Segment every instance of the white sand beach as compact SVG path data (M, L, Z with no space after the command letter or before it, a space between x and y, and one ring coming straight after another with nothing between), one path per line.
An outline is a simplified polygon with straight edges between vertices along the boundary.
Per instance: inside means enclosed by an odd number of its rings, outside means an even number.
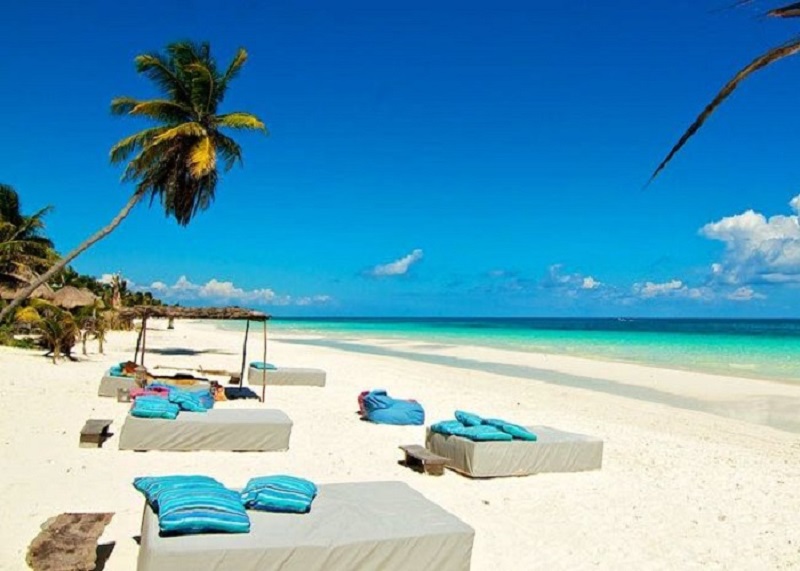
M107 511L116 513L100 542L115 544L105 570L135 570L143 500L130 484L134 476L202 472L239 487L253 476L287 472L319 483L397 480L405 482L476 529L472 562L474 570L587 569L800 569L800 434L773 428L787 422L800 399L800 386L565 357L470 347L428 345L376 339L368 342L388 354L369 354L294 343L282 336L270 339L268 361L284 366L318 367L327 370L327 387L267 387L265 405L252 400L220 403L218 407L266 407L284 409L294 421L290 451L269 453L183 452L119 452L117 434L100 449L79 448L77 435L88 418L113 418L112 432L118 433L129 406L96 396L99 379L110 364L132 358L135 333L110 333L105 356L92 353L76 362L53 365L39 353L0 347L1 493L2 497L0 569L25 569L25 550L46 519L68 511ZM399 444L424 443L424 427L378 426L358 420L356 398L360 390L383 387L396 397L417 399L424 405L428 422L449 418L457 408L528 425L540 424L601 437L605 443L603 470L569 474L542 474L530 477L471 480L448 470L442 478L422 475L399 465ZM157 322L148 336L148 367L159 364L239 370L242 334L195 322L177 322L174 331ZM249 360L261 360L260 338L251 338ZM505 364L504 375L482 370L479 363ZM407 352L428 354L429 362L412 361L402 356ZM165 355L174 347L195 350L196 354Z

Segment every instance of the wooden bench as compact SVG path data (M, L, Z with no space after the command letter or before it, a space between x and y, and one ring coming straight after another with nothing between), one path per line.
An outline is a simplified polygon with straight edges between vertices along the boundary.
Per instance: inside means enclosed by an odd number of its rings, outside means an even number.
M447 458L432 453L422 446L418 445L402 445L398 447L405 452L405 457L404 464L408 467L420 472L432 475L439 476L443 475L445 466L448 460Z
M79 446L87 448L97 448L101 447L104 441L109 437L108 428L113 421L109 419L88 419L81 430L80 435Z

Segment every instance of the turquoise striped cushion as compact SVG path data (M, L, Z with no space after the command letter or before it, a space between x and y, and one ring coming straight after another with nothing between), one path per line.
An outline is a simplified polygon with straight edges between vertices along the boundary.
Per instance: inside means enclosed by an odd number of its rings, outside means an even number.
M162 533L180 535L214 532L233 533L247 533L250 529L250 520L240 500L239 493L217 485L201 484L193 487L184 487L165 490L159 495L159 527Z
M313 500L317 494L317 486L308 480L291 476L278 475L250 479L241 495L242 504L248 508L256 510L289 513L309 513Z
M208 476L198 475L171 475L169 476L158 476L138 477L133 480L133 487L144 495L154 511L158 511L158 505L159 495L166 490L185 488L193 488L199 486L215 485L221 488L224 488L223 484L217 480Z

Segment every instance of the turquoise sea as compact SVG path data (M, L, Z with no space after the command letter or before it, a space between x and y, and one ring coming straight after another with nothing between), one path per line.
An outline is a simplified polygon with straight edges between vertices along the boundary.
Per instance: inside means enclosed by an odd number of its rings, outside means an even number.
M667 319L485 318L341 318L291 319L273 318L269 324L271 334L292 333L318 336L331 342L354 341L370 337L410 340L427 343L477 345L533 352L554 353L746 377L795 382L800 382L800 320Z

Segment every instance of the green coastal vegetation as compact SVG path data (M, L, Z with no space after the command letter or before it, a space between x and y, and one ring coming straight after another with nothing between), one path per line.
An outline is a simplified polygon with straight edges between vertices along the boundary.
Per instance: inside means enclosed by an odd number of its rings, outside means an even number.
M9 185L0 186L0 321L0 343L28 346L34 344L30 337L19 338L19 332L34 334L40 344L53 354L54 362L62 353L68 356L77 342L92 337L101 342L107 328L127 326L113 318L113 310L124 306L162 303L148 292L129 292L124 280L118 275L108 283L77 273L69 264L80 254L112 232L140 201L159 202L167 216L183 227L213 203L220 174L242 163L242 149L236 141L225 133L229 130L250 130L268 133L265 124L254 114L242 111L220 113L219 108L231 83L239 74L247 59L247 52L241 47L227 66L219 68L208 43L177 42L168 45L163 52L146 53L135 57L136 71L151 80L160 94L158 98L146 100L125 96L111 100L111 114L146 120L149 126L117 142L110 149L110 163L124 166L121 182L134 184L134 192L113 220L66 255L58 255L51 240L44 234L45 216L53 210L48 206L28 215L22 212L18 193ZM65 291L72 294L71 299L60 300L58 294Z

